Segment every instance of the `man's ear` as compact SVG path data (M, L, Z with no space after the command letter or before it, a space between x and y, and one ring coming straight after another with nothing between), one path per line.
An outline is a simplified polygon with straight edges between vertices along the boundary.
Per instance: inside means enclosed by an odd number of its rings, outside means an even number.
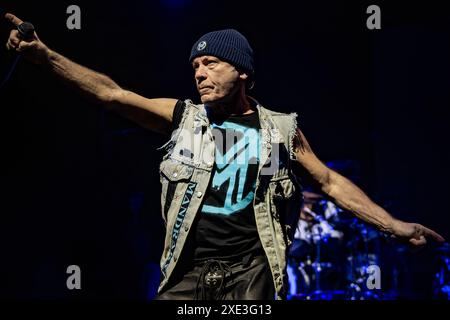
M249 78L248 74L244 72L240 72L239 77L241 78L239 79L246 80Z
M252 79L251 78L249 74L245 72L240 71L239 74L239 78L244 81L246 81L246 87L249 91L250 90L254 87L254 80Z

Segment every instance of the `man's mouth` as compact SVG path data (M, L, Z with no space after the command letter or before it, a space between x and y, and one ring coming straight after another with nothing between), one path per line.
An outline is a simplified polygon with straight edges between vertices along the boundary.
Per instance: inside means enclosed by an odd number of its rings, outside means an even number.
M212 87L206 86L204 87L199 88L199 92L201 93L205 93L209 91L210 90L212 90Z

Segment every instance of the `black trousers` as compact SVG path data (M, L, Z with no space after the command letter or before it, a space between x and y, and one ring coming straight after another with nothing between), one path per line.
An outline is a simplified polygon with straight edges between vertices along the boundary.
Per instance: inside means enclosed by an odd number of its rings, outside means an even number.
M191 270L186 273L180 281L162 292L156 298L156 300L191 300L195 299L206 300L273 300L275 297L275 291L269 265L264 254L259 256L248 255L238 262L234 262L223 260L209 260L194 266Z

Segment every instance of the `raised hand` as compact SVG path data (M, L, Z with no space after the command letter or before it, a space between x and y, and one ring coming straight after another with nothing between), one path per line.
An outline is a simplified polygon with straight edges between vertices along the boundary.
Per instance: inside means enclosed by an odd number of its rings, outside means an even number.
M43 63L47 57L49 49L39 38L35 31L31 39L22 39L19 32L17 29L17 27L24 22L17 17L12 14L8 13L5 16L6 19L12 23L16 27L12 30L11 30L9 38L6 44L6 48L9 50L14 50L23 54L25 58L34 63L39 64Z

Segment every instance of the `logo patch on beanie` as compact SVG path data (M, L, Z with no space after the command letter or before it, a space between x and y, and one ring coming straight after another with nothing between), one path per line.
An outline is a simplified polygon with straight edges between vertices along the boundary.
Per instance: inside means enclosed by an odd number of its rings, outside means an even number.
M206 41L200 41L202 42L198 43L197 47L197 51L201 51L205 49L207 45Z

